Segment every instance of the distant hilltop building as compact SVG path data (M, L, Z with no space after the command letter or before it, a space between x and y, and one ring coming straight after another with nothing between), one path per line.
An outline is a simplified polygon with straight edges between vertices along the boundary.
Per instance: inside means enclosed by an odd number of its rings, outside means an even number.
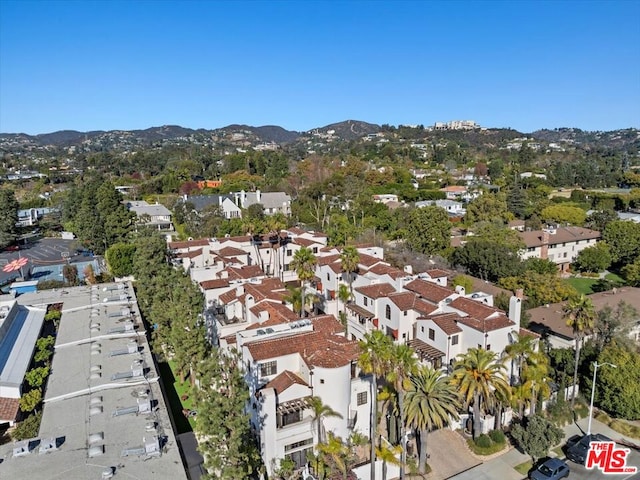
M482 128L475 121L467 120L455 120L448 122L437 122L433 125L435 130L470 130Z

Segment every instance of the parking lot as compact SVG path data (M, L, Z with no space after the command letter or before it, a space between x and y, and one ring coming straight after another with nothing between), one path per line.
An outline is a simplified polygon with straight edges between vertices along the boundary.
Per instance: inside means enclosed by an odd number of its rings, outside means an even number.
M84 255L76 253L75 248L77 241L71 240L65 240L57 238L46 238L33 241L25 245L20 245L19 251L4 251L0 252L0 285L4 285L21 277L23 273L26 278L34 269L42 271L47 269L39 267L49 267L53 270L55 265L63 265L68 262L70 263L85 262L91 259ZM28 258L28 263L22 268L22 272L18 271L8 273L1 270L6 264L20 258Z

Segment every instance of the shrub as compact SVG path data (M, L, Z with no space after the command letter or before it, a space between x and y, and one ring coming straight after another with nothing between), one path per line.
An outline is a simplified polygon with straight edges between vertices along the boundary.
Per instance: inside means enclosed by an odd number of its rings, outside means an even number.
M490 437L485 434L481 434L475 441L476 445L479 447L483 448L487 448L491 447L492 443L492 441Z
M17 441L37 437L38 435L41 419L41 412L28 416L24 421L17 423L14 429L11 433L11 436L14 441Z
M505 443L505 436L503 431L499 430L492 430L489 434L490 439L494 442L498 444L502 444Z

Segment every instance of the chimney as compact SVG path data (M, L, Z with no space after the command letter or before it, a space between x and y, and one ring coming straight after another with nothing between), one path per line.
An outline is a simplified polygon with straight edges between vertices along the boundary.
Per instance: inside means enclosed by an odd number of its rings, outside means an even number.
M549 234L549 233L546 229L542 231L542 236L541 241L542 239L541 251L540 258L545 259L549 258L548 257Z
M236 288L236 296L239 296L244 294L244 285L241 285Z
M228 271L226 270L222 270L219 275L221 279L227 279L228 277Z
M413 275L413 269L411 265L405 265L404 268L404 272L410 275Z
M517 289L514 294L510 299L509 303L509 307L508 318L512 321L519 327L520 327L521 314L522 310L523 293L523 289Z
M466 295L464 286L459 285L455 287L455 290L459 295L464 296Z

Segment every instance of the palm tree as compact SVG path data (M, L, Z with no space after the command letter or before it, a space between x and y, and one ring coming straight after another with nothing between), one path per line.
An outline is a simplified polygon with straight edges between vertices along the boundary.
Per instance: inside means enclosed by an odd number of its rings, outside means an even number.
M401 465L401 460L397 457L401 454L402 450L401 446L394 446L390 444L387 446L380 445L380 447L376 447L376 456L382 460L382 480L386 480L387 476L387 464Z
M388 380L393 383L397 394L399 412L403 412L403 406L405 387L405 382L408 382L409 376L416 371L418 363L417 359L412 348L405 344L394 344L391 349L391 367L387 376ZM404 459L404 452L405 448L404 441L404 422L401 415L400 422L400 435L402 450L402 459ZM404 465L400 464L400 479L404 479Z
M581 344L586 331L593 329L596 314L591 299L582 294L580 296L571 298L563 308L563 318L568 326L572 328L575 338L575 360L573 384L572 392L571 407L573 408L575 402L578 368Z
M340 473L344 480L348 479L349 465L349 458L351 455L350 446L344 442L341 438L335 435L331 432L328 432L328 438L326 442L318 445L319 454L323 457L324 463L328 466L332 473Z
M343 323L345 330L347 329L346 320L346 305L348 301L353 297L352 293L349 288L345 285L341 283L338 288L337 296L341 303L342 301L343 308L339 315L340 319Z
M342 415L334 410L329 406L323 403L321 398L313 395L310 400L309 405L312 411L312 417L316 424L317 438L318 443L322 443L324 440L322 420L324 418L330 417L343 418Z
M302 288L298 287L288 286L287 289L289 293L283 297L284 301L292 304L293 311L297 313L301 311L302 305ZM311 306L315 300L314 296L309 295L304 298L305 302L304 307Z
M549 397L551 393L548 382L549 368L549 359L544 353L537 353L528 357L523 369L523 385L526 389L531 391L531 400L530 415L534 415L537 401L541 396L543 400Z
M305 284L311 281L315 275L315 267L317 263L317 259L310 249L303 247L296 251L290 265L291 268L295 270L297 276L301 283L302 293L302 297L304 300L304 294ZM301 310L301 317L304 317L304 301L303 299Z
M535 338L530 335L521 335L515 332L510 333L514 336L514 341L505 347L505 359L511 361L511 366L510 385L513 386L516 382L516 378L521 379L523 364L527 358L535 353Z
M426 473L427 445L427 436L430 430L442 428L448 424L452 419L457 419L460 405L460 399L450 379L431 367L421 366L410 378L409 387L407 391L404 412L406 422L418 431L420 440L419 457L419 469L420 473Z
M493 407L495 402L495 390L502 390L501 394L505 398L510 398L510 387L504 371L506 367L496 359L496 353L480 348L471 348L464 354L459 355L454 367L451 382L457 388L462 396L464 407L473 406L473 438L476 439L481 429L481 415Z
M389 370L392 343L391 339L380 330L375 330L370 333L365 334L364 339L360 341L361 354L358 359L358 364L364 373L372 374L372 393L370 419L371 461L371 470L370 479L375 480L375 441L377 429L377 378L386 375Z
M345 246L340 254L341 268L343 272L348 274L348 280L350 293L353 291L353 273L357 272L358 268L359 258L359 254L357 250L354 246Z

